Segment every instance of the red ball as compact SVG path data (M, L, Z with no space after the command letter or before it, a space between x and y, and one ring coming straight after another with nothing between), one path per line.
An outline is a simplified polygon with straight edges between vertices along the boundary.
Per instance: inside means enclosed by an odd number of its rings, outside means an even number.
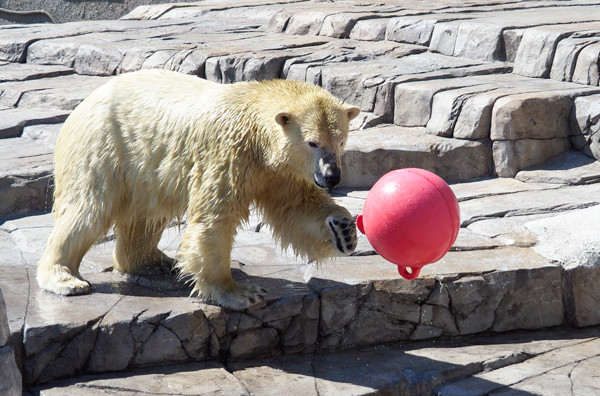
M397 265L399 273L407 279L413 279L417 277L422 266L438 261L447 253L457 238L460 225L460 212L458 202L452 190L440 177L426 170L414 168L407 168L389 172L378 180L367 195L362 214L357 217L357 227L366 236L377 253L387 260Z

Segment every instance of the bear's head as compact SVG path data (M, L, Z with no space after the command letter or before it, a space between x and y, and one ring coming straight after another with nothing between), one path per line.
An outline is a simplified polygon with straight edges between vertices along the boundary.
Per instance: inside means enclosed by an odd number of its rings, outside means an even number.
M295 97L293 104L287 104L275 117L275 121L283 130L291 146L288 150L288 165L293 165L296 170L301 172L305 178L312 180L318 187L330 189L338 185L341 179L341 156L348 137L349 122L359 114L359 108L344 103L334 97L322 88L309 84L303 83L302 88Z

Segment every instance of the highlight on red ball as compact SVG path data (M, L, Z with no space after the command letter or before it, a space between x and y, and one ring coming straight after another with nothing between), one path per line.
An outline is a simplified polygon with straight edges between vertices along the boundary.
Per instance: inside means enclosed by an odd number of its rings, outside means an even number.
M407 279L415 279L423 266L440 260L450 249L456 240L460 226L460 209L455 195L446 182L434 173L419 168L406 168L392 171L381 177L370 190L367 196L362 213L357 218L357 227L367 238L377 253L387 260L397 265L399 274Z

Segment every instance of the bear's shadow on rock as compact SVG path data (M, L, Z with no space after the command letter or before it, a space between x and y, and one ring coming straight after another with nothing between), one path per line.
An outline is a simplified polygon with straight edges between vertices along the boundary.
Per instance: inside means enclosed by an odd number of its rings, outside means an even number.
M157 298L164 297L172 297L191 298L192 286L186 278L180 279L176 272L157 274L129 275L123 274L113 271L108 271L103 273L86 275L86 279L92 284L92 294L116 294L128 296ZM251 284L259 286L267 291L265 302L270 302L284 298L301 295L315 294L306 284L279 278L252 276L237 268L232 268L232 276L235 281L244 284Z

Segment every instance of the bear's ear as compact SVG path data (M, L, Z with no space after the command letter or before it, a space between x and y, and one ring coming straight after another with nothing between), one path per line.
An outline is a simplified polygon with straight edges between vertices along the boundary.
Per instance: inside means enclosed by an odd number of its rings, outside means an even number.
M351 106L346 109L348 118L349 121L353 119L359 115L360 111L359 107Z
M290 123L292 117L290 113L286 112L281 112L276 115L275 120L277 123L283 127L288 124Z

